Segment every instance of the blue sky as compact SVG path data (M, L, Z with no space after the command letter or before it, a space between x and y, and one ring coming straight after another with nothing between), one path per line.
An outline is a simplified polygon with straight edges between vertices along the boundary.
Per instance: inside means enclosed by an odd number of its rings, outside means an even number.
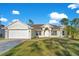
M3 18L7 19L7 21L3 21L2 24L7 25L9 24L7 23L9 23L15 19L19 19L21 21L25 23L29 20L27 19L32 19L35 24L45 24L49 23L50 20L53 20L53 16L50 16L50 14L57 13L58 15L63 14L66 16L67 16L67 18L71 20L77 17L78 19L79 17L79 13L78 9L79 11L79 6L77 6L76 5L77 4L65 3L24 3L26 4L22 3L17 4L19 3L14 4L16 3L12 4L12 3L5 4L7 3L2 4L4 3L0 4L0 18ZM59 21L57 18L56 21L58 20ZM74 6L72 5L74 5L76 6ZM13 12L14 10L14 14ZM3 20L5 19L1 19Z

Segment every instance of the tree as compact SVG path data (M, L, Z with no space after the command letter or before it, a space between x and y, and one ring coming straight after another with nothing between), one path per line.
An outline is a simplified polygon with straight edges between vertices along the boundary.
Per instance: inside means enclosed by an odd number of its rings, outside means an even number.
M60 24L67 26L68 24L68 19L67 18L63 18L60 22L62 23Z
M78 35L79 28L78 30L79 24L79 18L77 18L73 19L70 23L71 23L71 35L73 39Z
M30 19L29 19L28 24L29 25L31 26L35 23Z
M61 23L61 24L65 26L65 29L67 33L67 38L69 36L73 39L78 35L79 27L79 18L76 18L70 21L68 19L64 18L60 21Z
M79 27L79 18L75 18L75 20L74 18L72 22L74 23L74 27L77 27L75 28Z
M1 26L1 22L0 20L0 24Z
M66 34L67 38L69 34L69 28L68 23L69 25L69 20L66 18L62 18L64 19L61 19L60 23L65 26L64 30L67 32L67 36Z

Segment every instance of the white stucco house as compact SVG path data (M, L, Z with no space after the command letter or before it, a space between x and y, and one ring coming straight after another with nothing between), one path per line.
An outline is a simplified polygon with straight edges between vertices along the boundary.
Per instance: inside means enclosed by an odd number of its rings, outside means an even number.
M16 22L12 22L6 27L5 28L5 39L31 39L31 27L26 24L23 23L19 21L14 21Z
M31 26L28 25L23 23L20 21L14 21L16 22L11 22L9 25L4 28L5 30L5 38L8 39L30 39L34 37L40 37L38 38L42 37L40 38L45 37L60 37L61 38L65 36L65 30L64 32L63 27L58 26L49 24L35 24Z

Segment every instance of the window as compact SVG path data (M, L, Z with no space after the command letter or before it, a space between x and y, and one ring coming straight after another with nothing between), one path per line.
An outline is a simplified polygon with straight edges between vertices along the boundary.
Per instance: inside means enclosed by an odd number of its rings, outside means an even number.
M57 35L57 31L53 31L52 30L51 35Z
M62 31L62 35L65 35L65 31Z
M39 31L38 34L41 35L41 31Z
M38 32L36 32L37 37L38 36Z
M36 33L37 37L39 35L41 35L41 31L37 32Z

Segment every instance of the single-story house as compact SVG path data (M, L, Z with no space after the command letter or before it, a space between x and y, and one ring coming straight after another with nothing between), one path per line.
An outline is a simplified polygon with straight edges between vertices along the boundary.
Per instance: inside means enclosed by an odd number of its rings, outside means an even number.
M35 24L31 26L28 25L23 23L20 21L14 21L16 22L12 22L6 27L5 28L5 38L8 39L30 39L34 37L40 37L38 38L43 37L58 37L62 38L63 37L66 35L65 31L63 30L64 28L59 26L48 24Z

